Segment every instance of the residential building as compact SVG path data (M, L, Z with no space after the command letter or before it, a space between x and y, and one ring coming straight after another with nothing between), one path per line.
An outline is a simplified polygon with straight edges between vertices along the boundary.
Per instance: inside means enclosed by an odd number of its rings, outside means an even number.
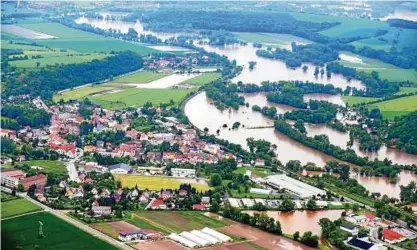
M17 187L19 183L19 179L18 179L14 177L4 176L2 172L1 179L1 185L11 188L13 188Z
M175 177L185 177L194 178L196 176L196 172L195 169L190 169L176 168L172 168L171 171L171 175Z
M23 185L25 191L26 190L31 186L34 185L38 186L39 185L46 185L47 183L47 176L43 174L39 174L34 176L29 177L19 180L19 183Z
M94 216L106 216L111 214L112 210L111 211L111 206L92 206L91 211L93 212Z
M343 223L340 225L340 229L341 229L350 233L353 235L357 235L359 230L357 229L359 228L351 224L347 223Z

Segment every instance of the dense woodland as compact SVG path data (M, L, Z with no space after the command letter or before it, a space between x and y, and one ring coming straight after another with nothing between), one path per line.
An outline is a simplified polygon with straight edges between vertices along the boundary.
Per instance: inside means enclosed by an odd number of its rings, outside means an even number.
M21 103L14 104L12 103L6 103L2 105L1 114L2 118L1 123L1 128L11 129L15 130L24 126L29 126L34 128L38 128L50 124L51 114L47 113L44 109L38 109L31 105L26 102ZM10 118L5 120L5 117Z
M99 60L94 60L90 62L77 64L61 65L55 67L43 68L38 71L31 71L16 78L12 77L5 83L6 87L1 96L6 97L12 95L29 94L35 97L40 96L44 99L51 99L55 91L72 88L89 83L97 83L104 80L109 79L115 76L133 71L142 68L143 64L142 58L137 54L131 51L127 51Z
M407 152L411 154L417 154L417 112L413 112L409 114L404 116L397 119L393 125L389 128L387 137L388 143L395 143L396 148L401 150L403 149Z

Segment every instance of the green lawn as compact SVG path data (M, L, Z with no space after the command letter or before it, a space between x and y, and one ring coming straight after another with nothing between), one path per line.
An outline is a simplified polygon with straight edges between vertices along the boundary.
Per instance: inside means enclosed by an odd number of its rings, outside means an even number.
M177 104L181 102L192 90L180 89L147 89L129 88L116 93L100 95L101 96L94 96L90 98L93 102L107 109L123 109L129 107L139 107L143 106L147 102L151 102L156 105L163 103L169 103L171 99Z
M58 64L75 64L87 62L97 59L99 60L104 58L108 56L109 55L103 54L92 54L88 55L68 56L63 56L51 57L35 59L22 60L14 61L10 61L9 64L20 68L37 68L37 63L39 62L40 63L39 67L44 67L53 65Z
M400 91L397 92L396 95L408 94L413 93L417 93L417 87L400 87Z
M364 103L366 103L378 100L378 98L371 97L367 97L349 96L342 96L343 101L349 105L351 106L354 105Z
M201 229L205 227L213 228L217 228L225 226L230 224L229 220L220 221L213 218L208 217L204 215L200 212L194 211L144 211L134 213L134 219L127 221L130 223L135 220L140 220L152 225L154 227L158 228L158 231L167 232L172 232L179 233L185 231L190 231L196 229Z
M145 71L141 71L132 74L115 79L113 82L118 83L148 83L159 79L168 76L172 74L173 73L165 72L157 72Z
M1 202L1 218L3 219L5 218L23 214L35 211L38 211L42 209L31 202L30 202L24 199L19 198L17 199L10 200L3 202Z
M221 78L221 73L211 72L209 73L203 73L202 75L186 80L184 83L193 85L198 86L202 86L202 85L210 83L220 78Z
M44 212L2 221L2 234L1 232L2 240L2 249L14 249L33 250L37 244L39 249L48 250L54 250L58 249L63 250L74 250L78 249L83 250L97 249L106 250L118 249L91 235L60 219L49 213ZM39 229L39 222L42 222L44 238L40 238L38 235Z
M26 164L30 166L35 166L40 167L40 171L47 173L53 173L61 175L65 175L67 174L67 170L65 166L61 163L57 161L47 160L30 160L32 161L27 161L19 163L20 164Z
M409 96L391 100L381 102L370 105L369 109L375 108L379 108L384 118L388 119L392 119L396 117L394 116L399 116L404 115L413 111L417 110L417 95L412 95L414 96Z
M261 177L265 177L272 174L271 170L267 168L256 167L254 168L240 167L233 171L233 173L240 174L245 174L247 170L249 170L254 174L257 176Z
M95 85L95 86L84 87L82 88L76 89L59 94L55 94L53 98L54 101L58 101L62 98L65 102L71 99L81 99L90 95L93 95L97 93L114 89L114 87L108 86Z

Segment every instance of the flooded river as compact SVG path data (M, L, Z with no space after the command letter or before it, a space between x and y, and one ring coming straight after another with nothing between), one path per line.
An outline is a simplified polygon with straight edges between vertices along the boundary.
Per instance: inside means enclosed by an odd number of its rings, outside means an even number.
M304 73L301 67L294 69L288 68L284 62L279 60L274 60L260 57L256 55L257 48L253 47L251 43L245 46L237 45L222 46L224 47L205 45L201 45L205 50L227 56L231 60L236 60L238 65L244 66L243 71L233 79L233 82L241 81L245 83L252 83L259 84L263 81L294 80L300 80L327 84L331 83L336 87L345 88L348 86L363 89L364 85L358 80L353 80L349 81L341 75L337 74L333 74L331 78L327 78L326 75L315 77L314 72L315 66L310 64L305 64L310 68ZM257 62L254 69L250 70L248 65L251 60Z
M333 221L340 218L341 214L344 210L324 210L320 211L298 211L288 212L272 211L262 212L280 222L283 230L283 233L288 234L292 234L298 231L302 234L305 232L310 231L316 235L321 235L321 229L318 223L321 218L327 218ZM260 213L257 211L244 211L251 215L255 213Z

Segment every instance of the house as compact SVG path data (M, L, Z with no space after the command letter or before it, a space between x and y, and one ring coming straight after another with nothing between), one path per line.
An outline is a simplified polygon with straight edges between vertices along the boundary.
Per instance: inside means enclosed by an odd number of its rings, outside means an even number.
M196 176L196 172L195 169L190 169L176 168L172 168L171 171L171 175L175 177L185 177L194 178Z
M106 216L110 215L112 211L111 210L111 206L92 206L91 210L95 217L96 216Z
M118 238L122 241L144 240L156 240L161 238L162 236L162 234L156 231L147 229L138 229L140 230L135 230L128 232L120 232Z
M188 195L188 191L183 189L179 190L179 195L180 197L184 197Z
M192 209L195 210L205 210L209 207L203 204L196 204L192 206Z
M161 197L164 201L170 199L171 197L171 192L169 190L165 190L161 192Z
M153 209L167 209L167 206L165 204L163 199L156 199L152 202L151 207Z
M357 235L359 231L357 227L351 224L347 223L343 223L340 225L340 229L341 229L352 234L353 235Z
M383 229L382 232L383 239L388 243L392 244L404 241L407 238L397 232L391 229Z
M346 245L354 249L361 250L386 250L386 246L385 248L382 244L375 244L369 241L366 237L364 238L351 237L343 243L347 244Z
M355 216L357 215L352 214L345 217L345 219L346 221L356 224L362 223L367 221L367 218L363 215Z
M210 204L210 197L206 196L203 196L201 202L203 204Z
M31 186L34 185L38 186L39 185L46 185L47 183L47 176L43 174L39 174L34 176L29 177L19 180L19 183L23 185L25 191L26 190Z
M265 165L265 160L257 158L255 161L255 164L253 165L260 167L266 166Z
M119 163L111 166L109 168L110 173L115 174L127 174L131 172L132 170L132 168L128 165L123 163Z

